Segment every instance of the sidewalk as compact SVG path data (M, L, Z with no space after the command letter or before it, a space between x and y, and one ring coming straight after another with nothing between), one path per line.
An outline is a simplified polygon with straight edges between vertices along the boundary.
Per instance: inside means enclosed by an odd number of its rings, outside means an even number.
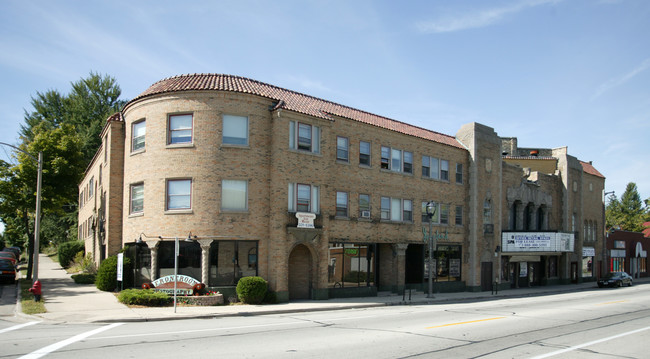
M500 290L495 296L490 292L470 292L436 293L433 298L427 298L426 294L414 292L409 300L408 290L404 301L402 295L396 295L356 298L347 298L323 300L308 300L268 305L183 306L177 306L176 314L173 307L157 307L131 308L118 302L114 293L100 291L93 285L82 285L74 283L69 274L46 255L41 254L39 258L39 279L41 280L47 313L29 316L33 319L69 323L93 323L152 321L197 318L211 318L227 316L242 316L362 308L395 305L416 305L449 303L476 300L532 296L597 289L595 282L576 284ZM635 279L635 283L650 283L650 278ZM17 305L17 311L21 310Z

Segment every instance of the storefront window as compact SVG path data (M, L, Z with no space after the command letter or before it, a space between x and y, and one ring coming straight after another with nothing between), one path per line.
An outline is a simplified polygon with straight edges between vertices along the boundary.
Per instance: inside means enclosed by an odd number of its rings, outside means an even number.
M433 257L433 264L434 280L439 282L452 281L461 281L461 270L462 246L452 245L438 245ZM428 249L425 249L425 273L424 278L428 281L428 268L426 258L428 258Z
M180 239L179 244L178 269L178 274L189 276L201 282L201 249L199 243L195 242L186 242ZM170 275L174 275L175 263L174 253L175 251L175 241L162 241L158 247L158 278Z
M625 271L625 258L623 257L612 257L610 261L610 267L612 272L620 272Z
M375 259L376 245L372 244L334 243L330 243L329 249L328 266L328 286L332 288L375 286L375 267L376 263Z
M582 257L582 277L592 277L593 275L593 257Z
M210 246L209 259L209 286L233 286L237 284L240 278L248 276L257 276L258 252L258 241L213 241Z

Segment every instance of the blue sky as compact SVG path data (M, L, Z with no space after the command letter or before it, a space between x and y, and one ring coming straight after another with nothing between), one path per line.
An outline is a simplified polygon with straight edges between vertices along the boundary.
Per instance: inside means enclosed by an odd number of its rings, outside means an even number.
M520 147L569 147L569 153L584 161L593 161L595 167L607 177L606 190L622 194L628 181L637 183L642 199L650 197L649 154L650 146L650 1L642 0L386 1L111 1L28 1L2 0L0 10L0 142L18 143L17 132L33 95L53 88L67 94L71 84L93 71L116 77L126 99L133 98L157 81L170 76L189 73L223 73L247 77L451 135L465 123L477 122L493 127L501 137L518 137ZM0 156L5 159L9 150L0 145Z

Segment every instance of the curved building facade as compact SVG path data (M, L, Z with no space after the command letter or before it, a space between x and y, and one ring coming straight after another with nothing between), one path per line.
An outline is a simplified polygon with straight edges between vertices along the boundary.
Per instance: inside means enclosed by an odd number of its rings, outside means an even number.
M157 82L109 119L102 135L104 140L80 187L80 208L80 236L97 262L125 246L136 266L134 286L174 273L175 243L179 242L178 271L222 291L232 290L240 277L257 275L266 279L280 300L376 294L384 290L398 292L409 286L426 291L430 262L436 290L489 290L494 285L519 285L523 259L537 260L537 276L559 281L568 280L573 263L582 263L575 245L566 250L548 249L535 254L503 252L506 231L577 232L565 218L583 214L577 199L602 198L604 176L589 177L592 191L581 197L569 187L579 179L582 190L585 170L564 171L579 162L565 154L525 159L541 165L540 170L517 166L518 157L504 154L504 143L513 148L512 139L501 139L491 128L478 124L464 125L456 136L450 136L249 79L229 75L201 74L173 77ZM522 215L535 219L534 224L519 227ZM587 222L603 226L598 212ZM525 211L522 199L534 205ZM549 265L557 266L549 277ZM594 254L593 261L604 259Z

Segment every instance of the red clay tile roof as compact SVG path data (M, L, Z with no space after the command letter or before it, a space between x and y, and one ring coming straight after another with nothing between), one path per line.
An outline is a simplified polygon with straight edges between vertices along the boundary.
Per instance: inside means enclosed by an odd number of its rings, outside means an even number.
M501 157L504 159L521 160L558 160L554 157L546 156L518 156L506 155Z
M588 174L589 174L603 178L605 178L605 176L601 174L598 170L595 169L591 163L580 161L581 164L584 172Z
M157 82L127 104L125 108L143 98L159 94L181 91L195 91L206 90L239 92L261 96L278 101L274 109L284 109L332 121L332 115L353 120L413 136L459 148L465 148L452 136L446 135L394 120L307 95L243 77L220 74L188 74L168 78Z

